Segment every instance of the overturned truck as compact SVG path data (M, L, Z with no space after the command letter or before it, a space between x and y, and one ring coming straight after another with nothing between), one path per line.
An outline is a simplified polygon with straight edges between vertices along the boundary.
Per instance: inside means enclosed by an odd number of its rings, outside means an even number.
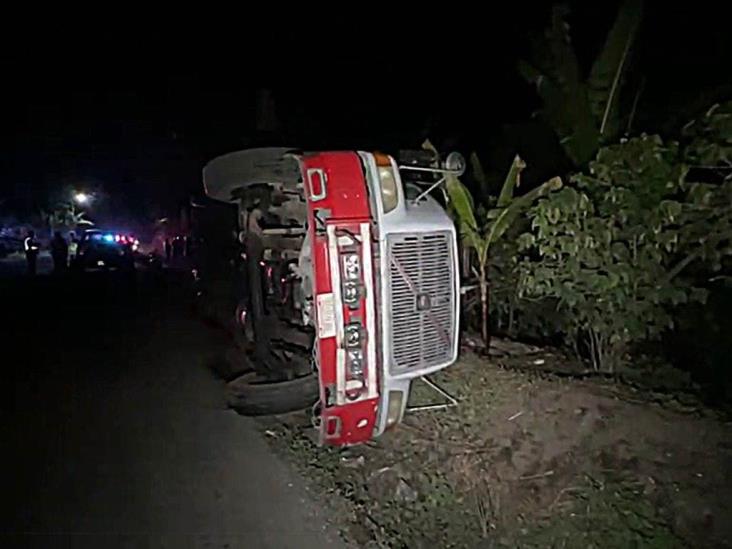
M442 160L425 151L401 154L398 161L390 155L361 152L302 152L281 147L238 151L213 159L203 170L205 193L215 200L234 204L237 212L238 248L233 259L237 300L230 306L244 344L241 351L251 368L232 383L236 388L234 406L246 414L278 413L312 406L314 420L323 444L346 445L367 441L402 421L412 381L453 364L458 354L459 294L458 255L455 226L431 191L438 188L446 173L463 173L464 161L457 153Z

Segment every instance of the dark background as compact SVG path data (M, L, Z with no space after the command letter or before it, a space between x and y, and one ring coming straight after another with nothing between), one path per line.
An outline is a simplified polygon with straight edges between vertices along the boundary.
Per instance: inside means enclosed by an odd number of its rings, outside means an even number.
M89 11L54 13L8 21L0 57L3 84L0 177L0 208L17 213L33 213L62 185L89 186L103 190L107 203L114 203L115 215L147 219L164 214L192 193L201 193L200 170L207 160L221 153L254 145L283 144L312 149L416 147L427 135L442 146L478 151L501 171L515 152L521 153L540 177L562 166L541 153L554 150L553 136L530 122L539 104L533 89L518 76L516 62L528 54L528 40L547 27L551 2L515 2L506 5L456 6L445 4L398 12L375 5L348 7L327 15L278 5L268 14L243 5L198 13ZM673 131L696 106L705 107L730 88L730 27L722 9L696 2L677 5L648 1L634 60L636 73L646 77L634 131ZM570 2L572 39L586 69L603 42L619 2ZM263 132L257 124L257 100L262 89L269 90L277 117L276 131Z

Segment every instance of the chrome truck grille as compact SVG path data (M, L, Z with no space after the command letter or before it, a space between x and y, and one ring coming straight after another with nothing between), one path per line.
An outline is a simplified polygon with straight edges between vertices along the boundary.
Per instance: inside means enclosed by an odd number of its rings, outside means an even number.
M387 236L389 273L388 292L390 299L390 310L385 310L384 314L391 314L391 369L393 374L403 373L408 370L434 367L449 362L452 358L456 335L455 300L455 278L451 233L446 232L415 234L391 234Z

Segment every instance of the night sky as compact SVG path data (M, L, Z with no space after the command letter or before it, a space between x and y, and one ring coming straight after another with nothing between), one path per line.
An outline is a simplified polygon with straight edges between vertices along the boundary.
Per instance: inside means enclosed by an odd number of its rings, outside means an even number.
M485 151L527 147L520 138L507 136L507 125L527 122L539 105L531 87L523 82L516 71L517 60L528 53L528 38L546 27L551 2L514 2L500 8L424 7L410 14L359 5L364 14L317 15L310 13L248 14L249 8L196 14L184 24L169 14L110 13L62 14L74 22L64 25L49 13L44 23L21 25L4 35L0 67L4 76L3 122L1 134L0 195L5 207L19 213L36 210L59 185L81 183L100 187L120 211L143 218L165 211L193 192L200 192L200 169L208 159L228 151L259 144L283 144L306 148L393 148L417 146L426 135L449 146ZM635 127L648 131L666 130L680 109L732 82L729 22L716 8L701 9L699 3L686 3L675 9L662 2L648 3L634 62L647 81ZM618 2L576 2L572 4L571 33L582 63L589 65L610 24ZM261 88L272 90L280 129L275 135L256 134L256 96Z

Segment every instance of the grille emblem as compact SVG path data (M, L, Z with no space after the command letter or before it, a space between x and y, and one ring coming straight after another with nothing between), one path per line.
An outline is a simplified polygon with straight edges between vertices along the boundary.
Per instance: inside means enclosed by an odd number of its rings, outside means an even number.
M417 303L416 303L418 311L427 311L431 309L431 303L430 296L426 293L421 293L417 295Z

